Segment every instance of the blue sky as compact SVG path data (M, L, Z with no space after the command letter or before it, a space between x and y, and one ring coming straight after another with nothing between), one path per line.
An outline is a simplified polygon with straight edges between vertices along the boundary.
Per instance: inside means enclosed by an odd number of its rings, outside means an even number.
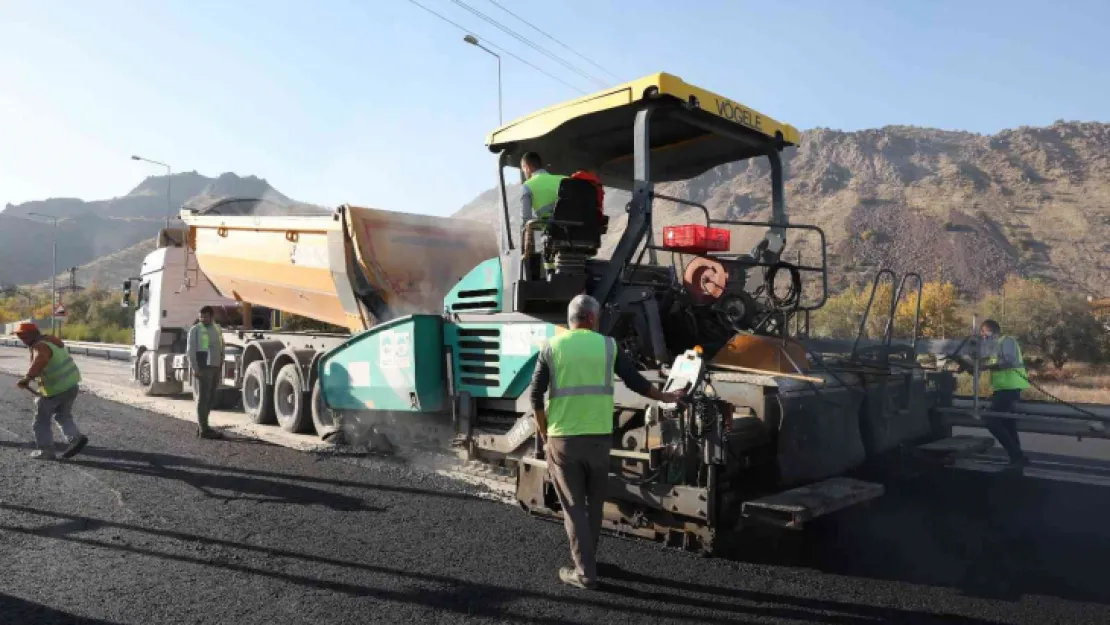
M97 199L123 194L157 169L128 159L133 153L213 176L225 171L258 175L295 199L329 205L352 204L446 216L495 182L494 159L484 148L484 137L497 123L495 59L460 41L464 33L404 0L226 0L36 0L0 0L0 203L65 196ZM593 1L544 2L498 1L619 77L603 73L485 0L464 2L610 84L664 70L802 128L820 126L851 130L903 123L988 133L1019 125L1047 125L1057 119L1110 121L1110 2L878 1ZM578 96L576 91L506 56L503 67L505 118ZM597 87L448 0L418 0L476 33L588 92Z

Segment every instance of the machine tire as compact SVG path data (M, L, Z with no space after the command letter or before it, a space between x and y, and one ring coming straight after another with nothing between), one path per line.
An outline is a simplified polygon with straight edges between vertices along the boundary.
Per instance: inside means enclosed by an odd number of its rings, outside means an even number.
M258 424L271 424L276 422L273 405L273 395L266 383L265 363L259 360L250 364L244 372L241 393L243 410L252 422Z
M313 385L310 407L312 420L316 431L320 438L325 440L339 430L339 426L334 413L324 402L321 387L321 382L318 378Z
M273 391L273 405L278 423L283 430L293 433L302 433L308 431L313 425L299 366L291 362L284 365L279 371L275 379Z
M144 396L166 396L179 394L183 391L181 383L176 381L166 382L157 382L154 378L154 359L157 353L153 351L144 351L139 360L136 373L136 380Z
M154 380L154 370L153 352L149 351L144 351L140 357L137 366L136 379L144 396L154 396L158 394L159 386Z

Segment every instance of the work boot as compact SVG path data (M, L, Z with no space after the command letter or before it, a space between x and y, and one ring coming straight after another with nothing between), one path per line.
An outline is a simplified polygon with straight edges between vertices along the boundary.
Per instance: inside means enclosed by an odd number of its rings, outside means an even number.
M216 440L220 440L225 437L220 432L210 428L206 428L198 430L198 437L203 439Z
M54 454L51 450L50 452L42 450L35 450L30 453L30 457L34 459L43 460L54 460L56 459Z
M577 587L583 589L595 589L598 585L596 581L588 581L577 573L576 569L572 567L562 567L559 571L559 579L565 584Z
M71 442L70 446L62 453L62 458L71 458L82 450L88 444L88 436L81 435Z
M1022 471L1032 463L1027 456L1023 455L1017 458L1011 458L1005 470L1016 471Z

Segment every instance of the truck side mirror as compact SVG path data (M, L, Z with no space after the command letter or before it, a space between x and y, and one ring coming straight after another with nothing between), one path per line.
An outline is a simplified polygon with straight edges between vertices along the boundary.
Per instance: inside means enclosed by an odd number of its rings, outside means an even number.
M130 303L131 291L131 280L125 280L123 283L123 293L121 301L121 308L125 309L129 308Z

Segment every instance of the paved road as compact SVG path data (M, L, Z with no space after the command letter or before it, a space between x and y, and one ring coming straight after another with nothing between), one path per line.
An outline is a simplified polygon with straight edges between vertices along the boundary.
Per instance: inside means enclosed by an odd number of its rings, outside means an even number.
M888 497L820 522L803 541L778 545L753 539L736 559L700 559L634 542L606 538L601 553L609 583L599 592L585 592L559 586L554 570L568 558L560 526L529 519L517 509L480 498L473 489L431 473L381 460L311 454L248 440L198 442L189 423L91 397L79 400L79 421L93 439L87 451L73 461L41 462L27 457L28 401L13 388L14 378L0 377L0 623L70 623L93 624L203 623L525 622L534 623L1102 623L1110 622L1110 586L1105 582L1110 553L1110 504L1106 490L1077 484L1007 480L988 475L944 472L892 486Z

